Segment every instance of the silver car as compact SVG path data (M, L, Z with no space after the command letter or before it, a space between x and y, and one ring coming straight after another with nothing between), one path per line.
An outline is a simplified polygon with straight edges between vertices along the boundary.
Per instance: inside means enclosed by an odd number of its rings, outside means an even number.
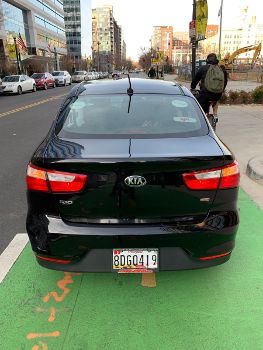
M86 71L75 71L72 76L72 82L78 82L76 83L84 81L86 76L89 73Z
M71 85L71 75L66 71L54 71L52 74L55 80L56 86L62 85L66 86L67 84Z

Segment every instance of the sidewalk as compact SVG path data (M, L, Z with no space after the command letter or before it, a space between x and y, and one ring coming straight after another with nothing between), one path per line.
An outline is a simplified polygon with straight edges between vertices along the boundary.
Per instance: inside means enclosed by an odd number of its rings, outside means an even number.
M227 145L234 153L240 165L241 171L241 186L250 197L263 209L263 187L252 180L246 175L246 171L247 165L250 159L257 156L263 157L263 106L257 105L252 105L248 106L244 105L240 105L236 106L219 106L219 123L217 127L217 134Z
M226 89L226 91L233 90L244 90L248 92L254 90L256 87L261 86L263 85L263 83L260 83L252 81L237 81L229 80ZM164 80L171 81L176 81L184 85L189 89L190 89L190 82L182 81L181 82L179 78L178 80L176 75L166 74L165 73Z

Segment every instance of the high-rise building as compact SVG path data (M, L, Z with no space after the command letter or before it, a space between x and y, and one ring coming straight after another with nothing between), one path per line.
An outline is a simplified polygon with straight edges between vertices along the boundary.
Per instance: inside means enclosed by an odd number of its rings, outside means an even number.
M173 27L171 26L154 26L154 28L151 40L151 48L157 51L161 51L164 53L164 57L166 61L171 63L172 61L173 40Z
M90 50L91 42L88 37L91 37L91 0L64 0L65 24L67 44L68 53L73 60L77 63L80 59L85 57Z
M18 38L20 34L28 50L27 52L21 52L21 59L26 67L33 65L37 62L45 67L51 69L59 62L59 58L67 53L64 21L63 0L0 0L0 56L4 57L11 62L15 62L16 58L14 38Z
M122 32L121 28L117 23L113 16L113 7L110 5L106 5L92 10L92 55L93 67L98 71L111 71L115 69L121 69L124 57L123 50L123 43Z

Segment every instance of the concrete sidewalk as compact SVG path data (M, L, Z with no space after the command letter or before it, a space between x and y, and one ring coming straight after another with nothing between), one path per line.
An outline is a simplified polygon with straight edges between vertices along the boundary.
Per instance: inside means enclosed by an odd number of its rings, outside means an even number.
M255 105L250 106L242 105L236 106L220 106L219 111L219 123L217 127L217 134L227 145L234 153L240 165L241 171L241 186L260 207L263 208L263 186L260 185L251 180L246 174L247 165L250 159L258 156L263 158L263 106Z
M243 90L248 92L254 90L256 87L261 86L263 85L263 83L260 83L252 81L237 81L229 80L226 89L226 91L233 90L237 91L238 90ZM165 74L164 79L164 80L169 81L176 81L187 87L189 90L190 88L190 82L186 81L182 81L175 75L169 74Z

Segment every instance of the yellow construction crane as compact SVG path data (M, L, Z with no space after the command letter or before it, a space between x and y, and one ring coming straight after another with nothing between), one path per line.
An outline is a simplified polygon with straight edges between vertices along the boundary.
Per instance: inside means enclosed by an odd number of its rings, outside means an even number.
M244 53L251 51L255 51L254 55L253 56L251 65L253 65L259 56L261 51L262 46L261 42L259 45L252 45L245 47L239 49L232 53L229 57L225 57L224 59L220 61L220 64L225 66L226 69L232 69L234 59L241 54Z

